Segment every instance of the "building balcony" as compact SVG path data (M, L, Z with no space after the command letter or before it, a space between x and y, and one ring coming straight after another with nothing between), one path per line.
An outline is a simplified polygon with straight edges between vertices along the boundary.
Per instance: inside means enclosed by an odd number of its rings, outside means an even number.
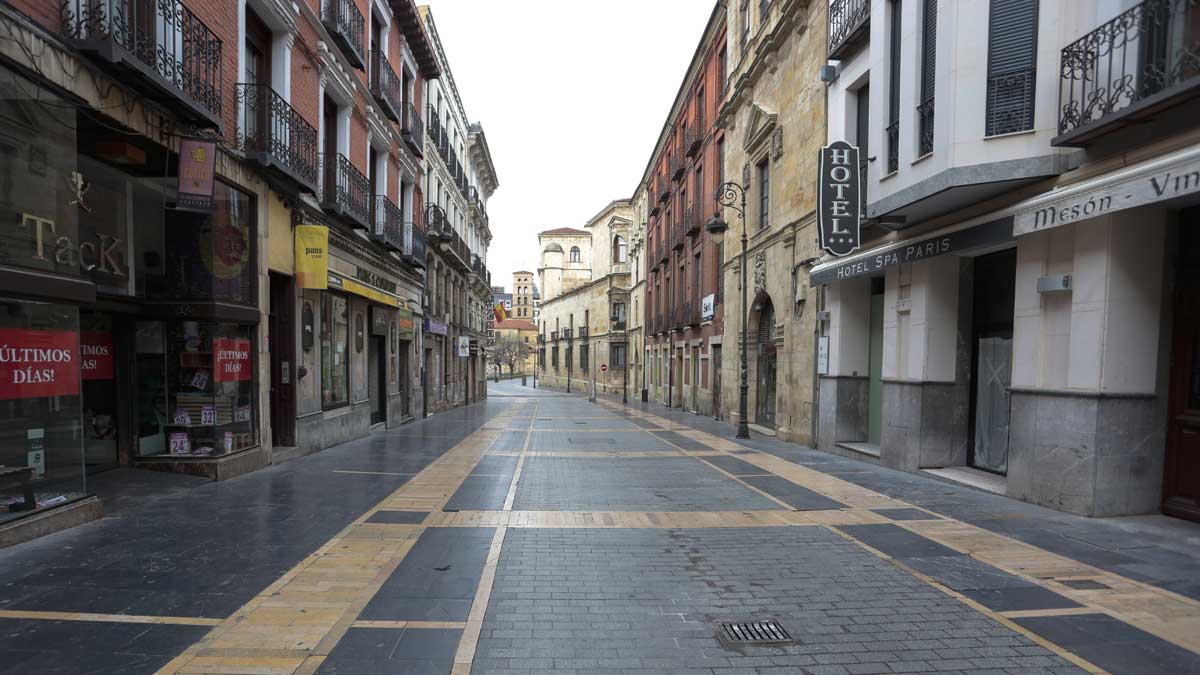
M562 329L561 333L563 339L567 340L571 340L573 336L573 329L569 328L565 329Z
M589 327L585 326L580 326L578 329L578 333L577 337L580 339L585 339L589 337Z
M698 234L701 228L699 208L694 204L685 208L681 215L683 232L688 235L694 235Z
M1194 0L1144 0L1064 48L1061 52L1058 135L1051 143L1057 146L1083 147L1118 129L1141 122L1157 113L1195 98L1200 92L1200 71L1197 45L1200 40L1200 8Z
M702 322L702 318L701 303L699 299L689 299L684 306L686 313L686 324L690 326L699 326Z
M373 222L374 228L371 235L371 239L381 244L390 250L400 252L404 251L404 226L402 210L386 196L380 195L375 198L375 206L373 214Z
M680 250L685 246L684 226L682 222L677 222L672 224L670 230L670 242L672 250Z
M325 211L358 229L371 229L372 218L369 180L351 162L348 158L339 153L334 155L326 154L321 155L323 182L321 194L321 206Z
M682 179L686 172L686 163L682 154L677 153L673 153L670 158L669 163L672 180L678 181Z
M322 23L353 68L364 70L364 47L365 19L353 0L322 0Z
M290 186L290 192L316 193L319 185L319 147L317 130L268 85L240 83L236 85L236 98L240 104L240 117L236 144L248 160L258 165L270 178L281 179ZM278 186L281 181L271 180Z
M871 0L830 0L828 15L828 59L833 60L843 60L851 56L866 43L869 35L869 24L871 8Z
M405 254L413 266L424 269L426 267L427 245L427 236L425 230L412 223L406 223L406 228L411 227L411 237L406 240L406 245L411 247L406 249Z
M374 50L370 55L371 62L370 91L386 117L395 122L400 122L404 103L404 95L402 82L388 62L385 54Z
M120 76L121 81L134 86L141 94L200 126L222 129L223 44L213 31L190 11L180 0L161 0L151 3L140 0L108 0L94 3L83 0L65 0L60 6L61 30L66 41Z
M441 126L440 119L432 106L427 106L427 111L426 115L428 120L428 128L429 139L433 145L437 145L441 136Z
M404 102L401 108L401 134L404 141L417 157L423 157L424 140L425 132L424 124L414 104L410 102Z
M661 175L657 175L655 179L656 193L656 202L665 202L670 198L671 190L670 180L665 176Z
M684 135L684 147L686 156L690 158L696 157L700 150L702 145L703 138L701 129L696 122L687 126Z

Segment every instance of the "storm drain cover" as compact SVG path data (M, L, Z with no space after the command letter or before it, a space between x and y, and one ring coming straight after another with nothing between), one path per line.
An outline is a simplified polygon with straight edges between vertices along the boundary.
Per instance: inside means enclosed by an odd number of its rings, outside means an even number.
M758 621L718 622L718 639L727 645L760 644L776 644L793 642L795 640L782 625L775 620Z

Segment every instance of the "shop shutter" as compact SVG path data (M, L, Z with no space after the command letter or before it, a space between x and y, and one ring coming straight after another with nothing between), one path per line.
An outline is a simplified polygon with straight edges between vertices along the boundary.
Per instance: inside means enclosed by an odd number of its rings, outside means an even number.
M1026 131L1033 127L1038 16L1038 0L992 0L990 5L986 123L986 136Z

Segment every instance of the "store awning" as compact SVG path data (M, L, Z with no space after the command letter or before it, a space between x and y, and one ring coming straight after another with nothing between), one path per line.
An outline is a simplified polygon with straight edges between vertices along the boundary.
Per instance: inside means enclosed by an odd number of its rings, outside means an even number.
M329 277L329 287L356 294L376 302L392 307L400 307L401 303L398 297L379 289L367 285L355 280L330 272Z

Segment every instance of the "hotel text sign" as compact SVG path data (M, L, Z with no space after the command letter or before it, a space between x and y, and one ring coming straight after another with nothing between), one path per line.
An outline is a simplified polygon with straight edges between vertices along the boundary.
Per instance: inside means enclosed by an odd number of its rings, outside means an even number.
M858 249L861 243L860 221L861 207L861 192L859 164L859 149L844 141L837 141L819 150L818 199L818 229L821 247L834 256L845 256Z
M1007 217L977 226L948 233L944 235L902 243L873 255L869 253L858 256L854 259L814 271L810 277L810 285L817 286L854 277L879 273L888 267L1003 242L1012 239L1012 217Z

